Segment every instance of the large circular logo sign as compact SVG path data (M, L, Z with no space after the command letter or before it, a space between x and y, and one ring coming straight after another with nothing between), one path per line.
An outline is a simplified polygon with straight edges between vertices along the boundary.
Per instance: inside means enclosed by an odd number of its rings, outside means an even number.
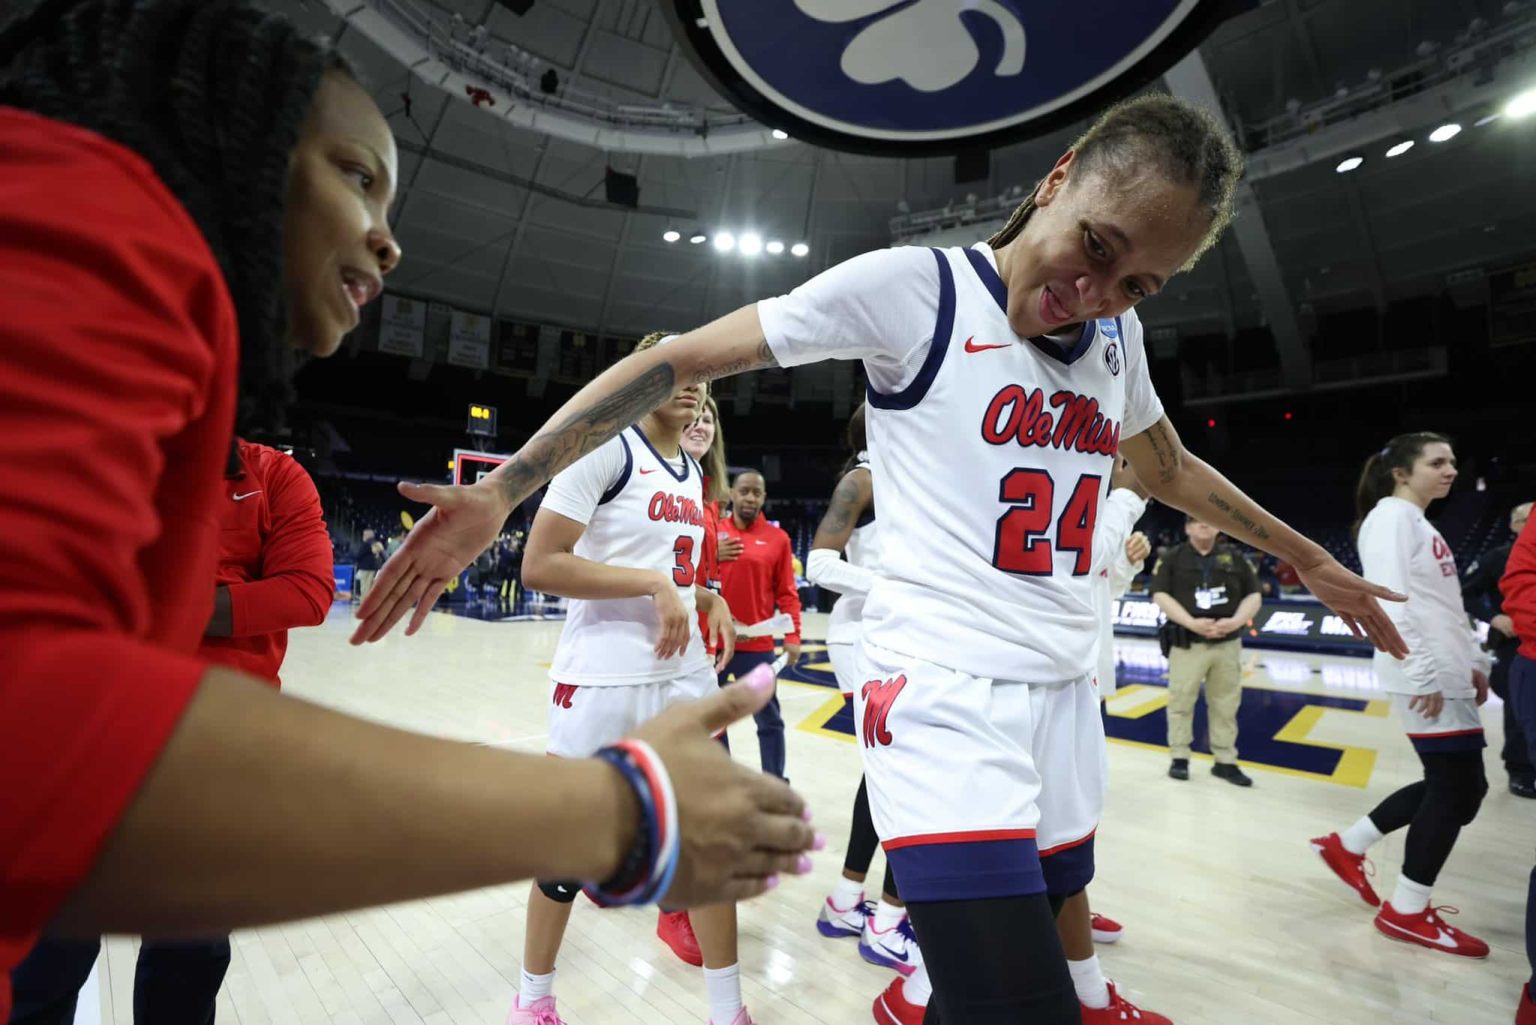
M743 109L799 138L836 148L869 152L956 151L1035 134L1089 114L1093 108L1145 84L1194 47L1213 26L1253 0L670 0L676 23L703 69Z

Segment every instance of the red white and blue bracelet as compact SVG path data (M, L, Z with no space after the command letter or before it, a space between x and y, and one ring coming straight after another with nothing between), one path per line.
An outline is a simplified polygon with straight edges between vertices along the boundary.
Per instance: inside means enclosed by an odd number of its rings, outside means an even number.
M623 740L599 750L594 756L618 769L635 794L642 814L635 841L624 861L612 877L602 882L584 884L584 892L595 902L604 906L640 905L658 901L670 887L676 872L680 851L676 799L670 778L662 762L650 745L638 740Z

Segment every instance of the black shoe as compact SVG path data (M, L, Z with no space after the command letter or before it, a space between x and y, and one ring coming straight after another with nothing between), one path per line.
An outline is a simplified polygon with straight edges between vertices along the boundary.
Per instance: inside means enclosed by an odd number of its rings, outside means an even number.
M1536 798L1536 782L1527 777L1511 777L1508 786L1509 791L1516 796L1531 799Z
M1188 759L1177 758L1172 760L1168 774L1171 778L1183 781L1189 779Z
M1218 763L1212 767L1212 774L1233 784L1242 787L1252 787L1253 781L1235 764L1224 764Z

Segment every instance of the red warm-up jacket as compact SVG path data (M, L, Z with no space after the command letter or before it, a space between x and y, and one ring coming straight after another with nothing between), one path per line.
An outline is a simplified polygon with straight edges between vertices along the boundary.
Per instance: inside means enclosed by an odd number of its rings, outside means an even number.
M785 637L786 643L799 644L802 609L795 578L792 547L787 534L760 515L745 530L737 527L734 517L728 516L720 521L720 532L739 538L743 545L743 554L737 559L719 564L723 593L735 621L744 624L753 624L771 617L776 610L790 613L794 623L794 631ZM773 637L742 637L737 640L736 650L748 652L773 651Z
M1516 635L1520 640L1519 654L1528 659L1536 660L1536 517L1532 517L1526 524L1512 548L1499 588L1503 596L1503 612L1511 617Z

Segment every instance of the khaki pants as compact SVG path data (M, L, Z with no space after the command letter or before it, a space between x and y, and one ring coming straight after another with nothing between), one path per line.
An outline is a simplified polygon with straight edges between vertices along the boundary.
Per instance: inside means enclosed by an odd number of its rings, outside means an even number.
M1236 764L1237 714L1241 698L1240 667L1241 642L1234 638L1217 643L1192 642L1189 648L1172 648L1169 654L1168 743L1172 759L1186 759L1190 757L1193 738L1193 712L1203 681L1206 689L1210 746L1216 762L1220 764Z
M353 598L360 601L372 587L377 570L358 570L355 576Z

